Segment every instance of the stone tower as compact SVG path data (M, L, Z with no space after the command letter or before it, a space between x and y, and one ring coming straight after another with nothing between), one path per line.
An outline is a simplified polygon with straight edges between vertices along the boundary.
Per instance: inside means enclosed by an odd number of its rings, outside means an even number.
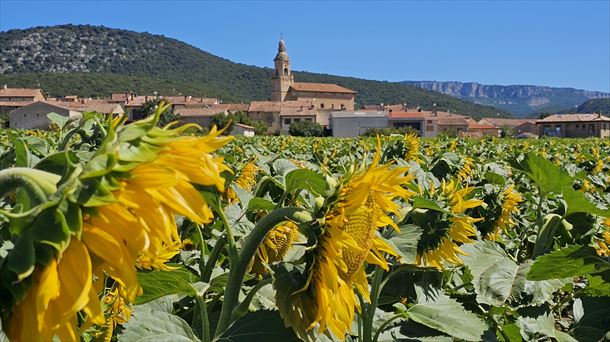
M275 67L274 74L272 78L272 101L276 101L283 102L290 87L295 82L290 68L290 61L286 49L284 40L280 39L278 47L278 52L274 60Z

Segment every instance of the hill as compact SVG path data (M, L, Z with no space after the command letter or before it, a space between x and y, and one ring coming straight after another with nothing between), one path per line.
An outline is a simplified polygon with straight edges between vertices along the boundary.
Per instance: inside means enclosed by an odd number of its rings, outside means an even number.
M458 82L412 81L404 81L403 84L411 84L429 90L439 92L465 100L480 104L492 106L510 112L516 116L531 116L541 112L552 112L567 108L573 108L587 100L610 97L609 93L568 88L562 88L527 85L511 85L507 86L493 85L487 85L471 82L466 83Z
M183 42L162 36L90 25L63 25L0 32L0 83L12 86L40 87L53 96L67 94L104 97L112 92L127 91L147 94L157 90L160 94L171 95L180 93L201 96L218 97L224 101L243 102L268 99L271 91L271 69L236 63L211 54ZM414 106L418 105L430 110L435 102L440 109L471 115L476 118L493 115L510 116L507 112L491 107L470 103L450 96L408 85L305 72L295 72L295 80L302 82L316 82L335 83L357 91L357 105L368 103L406 103ZM275 52L270 50L270 60Z
M576 113L600 113L604 115L610 115L610 98L603 98L601 99L595 99L589 100L583 103L577 108Z

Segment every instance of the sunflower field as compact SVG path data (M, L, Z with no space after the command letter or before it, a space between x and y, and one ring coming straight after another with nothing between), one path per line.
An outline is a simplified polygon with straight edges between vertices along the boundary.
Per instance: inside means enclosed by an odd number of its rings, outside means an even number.
M52 131L1 131L0 140L0 341L302 341L610 341L610 139L542 139L538 140L422 138L413 135L370 138L229 137L215 128L205 133L194 125L157 127L162 105L155 116L133 123L88 112L79 123L51 114Z

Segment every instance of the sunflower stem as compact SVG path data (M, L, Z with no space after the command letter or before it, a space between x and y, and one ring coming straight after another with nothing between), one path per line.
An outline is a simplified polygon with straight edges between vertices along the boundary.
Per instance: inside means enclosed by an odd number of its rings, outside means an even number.
M376 309L378 305L378 301L382 283L383 277L383 270L380 266L375 266L375 268L372 279L371 288L371 303L367 306L366 311L364 322L364 326L363 339L364 342L372 342L373 332L373 328L372 326Z
M18 167L9 168L0 171L0 199L9 193L21 188L25 190L31 200L37 203L42 203L46 201L48 197L57 191L56 185L59 181L61 177L57 175L39 170L28 168Z
M387 326L397 319L400 318L404 317L404 314L400 313L394 315L383 323L379 328L375 334L373 340L373 342L377 342L382 332L384 331Z
M235 321L239 319L245 315L248 311L249 306L257 292L263 287L272 283L272 278L266 278L261 281L254 286L247 295L243 302L239 304L239 306L233 310L232 320Z
M245 239L240 251L236 264L232 262L224 295L224 299L215 334L217 337L222 335L228 329L232 322L233 313L239 305L239 298L242 283L248 270L248 266L255 255L260 245L264 240L269 232L278 224L284 221L289 220L301 223L313 220L311 213L301 208L288 207L275 210L259 221L250 233Z
M195 298L196 302L196 306L199 310L199 314L201 319L202 331L202 342L211 342L211 337L209 325L209 321L207 309L207 306L203 297L204 296L198 294Z
M222 207L220 201L220 197L218 198L217 211L219 216L224 226L227 238L229 253L229 257L231 265L237 263L238 258L238 254L234 236L230 225Z
M211 252L207 262L205 265L204 269L201 274L201 281L205 283L209 283L211 276L212 272L217 261L220 256L223 249L226 243L226 239L223 235L223 237L218 238ZM203 255L201 257L203 260ZM199 264L202 265L202 263Z

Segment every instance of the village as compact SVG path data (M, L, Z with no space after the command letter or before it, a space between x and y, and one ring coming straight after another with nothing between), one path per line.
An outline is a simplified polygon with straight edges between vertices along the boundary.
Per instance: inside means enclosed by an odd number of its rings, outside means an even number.
M269 101L253 101L249 103L224 103L216 98L203 98L186 95L166 96L159 94L142 95L127 91L112 93L109 98L103 99L80 98L73 95L65 95L61 97L47 97L42 89L12 88L5 85L0 89L0 115L8 118L10 129L47 129L50 124L47 114L54 113L76 119L86 112L96 112L104 114L128 115L128 120L138 120L147 114L141 110L148 102L162 100L171 103L171 110L181 123L195 123L208 128L214 115L244 112L251 121L266 123L267 134L288 134L291 125L303 121L315 122L325 128L329 135L336 137L353 137L361 135L370 130L392 128L410 128L423 137L435 137L441 135L471 137L494 136L508 136L520 138L532 138L542 136L567 137L610 137L610 118L595 113L585 114L556 114L540 119L516 119L491 117L475 120L466 113L453 113L447 110L422 110L419 106L410 104L367 104L355 109L356 92L336 84L295 82L284 40L280 40L274 62L274 73L271 80L272 90ZM254 127L240 123L234 125L233 134L254 135Z

